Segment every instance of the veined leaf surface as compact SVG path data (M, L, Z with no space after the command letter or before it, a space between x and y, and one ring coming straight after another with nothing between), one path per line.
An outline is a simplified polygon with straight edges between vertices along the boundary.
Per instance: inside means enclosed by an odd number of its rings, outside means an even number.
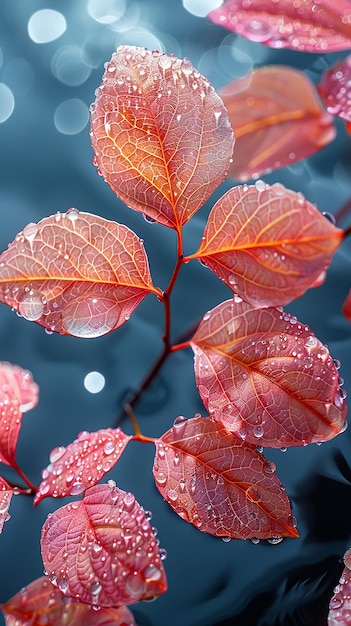
M332 114L327 113L315 86L303 72L287 66L264 66L255 69L245 76L230 83L220 90L220 94L228 111L230 120L235 133L236 143L233 161L229 169L229 175L240 181L246 181L308 157L318 151L333 140L336 135Z
M62 626L66 624L70 626L113 626L136 626L133 614L125 607L115 608L111 607L107 608L100 607L98 611L91 606L68 598L44 576L35 580L22 589L4 604L0 605L5 617L6 626Z
M16 466L16 449L22 418L22 414L36 406L38 402L39 392L38 385L34 382L30 372L10 363L2 362L0 365L0 409L1 413L0 426L0 462L12 466Z
M339 384L337 368L326 346L321 343L307 326L280 308L256 308L237 298L223 302L205 315L191 341L195 357L195 372L197 388L204 403L211 415L228 429L249 443L276 448L302 445L331 439L343 430L347 413L344 396Z
M234 139L226 110L221 99L203 76L195 70L188 59L180 60L173 56L132 46L120 46L106 67L101 87L97 91L96 100L91 112L91 133L96 165L116 195L132 208L167 226L177 230L189 220L226 176L233 151Z
M351 123L351 54L345 59L344 59L323 73L321 82L318 86L319 92L324 101L325 105L330 113L344 119L346 122Z
M13 488L8 484L6 480L0 477L0 534L2 533L5 522L9 520L10 516L8 512L10 505L11 499L14 492Z
M69 495L78 495L94 485L116 464L131 437L125 434L120 428L115 429L109 428L90 433L83 431L79 434L77 439L66 447L60 446L52 451L49 458L50 463L42 473L43 479L34 498L34 505L38 504L42 499L49 496L62 497Z
M156 451L153 472L157 488L176 513L202 531L217 536L246 539L255 537L263 539L289 537L298 537L298 532L294 526L289 501L275 473L274 464L267 462L255 445L251 445L237 438L217 422L209 417L197 417L187 420L182 417L175 419L174 426L156 441Z
M143 600L149 599L166 591L167 581L155 536L142 508L131 493L127 493L116 487L113 480L106 484L100 484L89 488L81 501L77 501L60 508L48 517L43 527L41 541L42 556L45 568L50 580L54 584L66 595L77 598L82 602L103 607L127 605Z
M270 186L258 180L254 186L243 185L231 189L222 196L213 207L207 222L199 250L193 255L220 277L229 287L247 301L260 306L284 305L301 295L316 283L329 264L334 253L342 241L343 231L336 227L299 193L287 189L278 183Z
M58 213L42 220L37 224L29 223L0 256L0 300L15 309L25 318L45 327L48 331L88 338L101 336L115 329L125 322L144 297L150 292L161 293L152 284L147 258L143 244L134 232L125 226L91 214L70 209L64 214Z
M214 23L219 24L240 35L252 41L258 42L277 49L285 48L314 53L324 53L349 49L351 45L351 35L350 31L351 15L350 1L346 0L303 0L303 2L293 2L289 0L226 0L221 7L211 12L208 16Z
M350 567L351 563L351 551L349 548L344 555L344 562L345 566L340 578L338 585L334 588L334 593L330 601L328 617L328 626L351 626L351 571Z

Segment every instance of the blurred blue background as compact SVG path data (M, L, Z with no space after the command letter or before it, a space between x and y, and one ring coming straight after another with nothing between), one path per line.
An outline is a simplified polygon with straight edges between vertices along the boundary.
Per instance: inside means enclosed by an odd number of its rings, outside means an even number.
M134 44L187 57L218 88L258 64L284 63L303 69L317 83L323 70L343 55L311 55L275 50L242 39L200 17L192 7L206 3L187 2L188 11L179 0L63 0L59 1L3 0L0 5L0 250L4 249L24 225L73 206L127 224L144 239L155 285L165 288L175 259L175 234L157 224L147 224L140 215L124 206L95 172L89 135L89 107L103 72L103 66L119 43ZM139 626L272 626L325 625L328 602L342 568L340 557L351 542L351 523L349 512L351 469L350 431L346 432L331 443L286 451L267 451L266 456L277 463L277 472L291 499L301 537L275 546L231 540L230 544L203 534L177 517L159 495L152 480L153 446L132 442L110 475L122 489L133 491L144 508L152 511L161 546L169 552L165 562L170 591L152 603L141 603L132 607ZM161 349L163 310L155 297L147 297L127 324L113 334L91 341L45 334L42 328L19 317L4 305L0 305L0 359L29 368L40 387L40 404L24 417L17 459L34 483L39 484L41 469L48 464L48 453L56 446L69 444L81 430L92 430L113 425L127 391L136 387ZM347 241L336 255L325 283L288 307L328 345L333 356L341 360L346 389L351 386L351 326L341 315L341 305L350 285L351 250ZM43 571L39 545L41 526L48 513L63 503L47 498L33 511L30 498L13 497L10 517L0 538L0 602L4 602ZM279 181L294 190L300 190L323 211L335 213L350 196L351 141L338 122L338 138L315 157L264 177L268 183ZM203 409L194 384L191 351L173 354L136 410L142 428L146 435L160 436L179 414L190 416ZM228 290L196 261L183 268L173 298L173 338L177 337L205 311L231 295ZM185 228L186 249L189 254L197 248L206 219L214 200L235 182L227 180ZM83 384L87 373L99 371L105 383L100 392L93 393ZM14 478L5 467L3 475ZM132 432L127 421L122 428Z

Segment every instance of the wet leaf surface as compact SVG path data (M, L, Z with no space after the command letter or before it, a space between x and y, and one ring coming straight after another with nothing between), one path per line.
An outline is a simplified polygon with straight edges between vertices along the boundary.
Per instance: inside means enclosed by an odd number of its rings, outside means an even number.
M286 48L313 53L324 53L349 49L351 45L351 36L350 32L351 12L350 4L348 0L307 0L300 2L293 2L289 0L247 0L226 0L221 7L211 12L207 17L212 21L250 40L278 49Z
M329 112L345 120L346 122L351 123L351 54L347 58L337 63L323 74L321 82L318 86L319 91Z
M179 60L174 56L131 46L120 46L106 67L102 85L98 90L91 116L92 141L95 154L95 163L111 188L127 205L156 221L177 230L191 218L225 177L233 151L234 140L227 113L220 98L208 82L192 65L188 59Z
M86 603L105 607L126 605L151 598L165 592L167 588L166 577L155 536L143 510L136 500L133 494L125 492L115 486L114 480L88 488L82 500L68 504L48 516L42 531L41 546L44 565L49 578L63 593Z
M124 434L120 428L114 429L109 428L90 433L83 431L78 435L77 439L66 447L60 446L54 449L49 456L50 463L42 473L43 478L34 499L34 505L38 504L42 499L49 496L62 497L69 495L78 495L82 493L88 488L96 484L117 462L124 450L131 437Z
M344 390L340 388L338 370L326 346L317 339L308 326L299 322L295 317L278 308L259 309L235 298L224 302L205 314L191 342L195 357L195 369L196 383L201 397L208 411L229 430L246 441L261 446L278 448L301 445L332 439L344 429L347 412Z
M161 494L180 517L191 523L200 530L216 536L245 539L250 538L270 539L277 544L283 537L297 537L298 533L294 525L289 501L280 482L275 473L275 466L264 458L255 445L251 445L236 437L217 422L209 417L197 417L187 420L183 417L177 417L172 428L156 441L156 452L153 470L156 485Z
M350 568L351 562L351 551L349 548L344 555L344 559L345 567L342 573L338 585L334 588L334 593L330 601L328 619L328 626L347 626L351 624L351 572Z
M34 321L51 332L89 338L101 336L117 328L126 321L139 303L149 292L160 293L152 284L146 253L142 242L135 233L125 226L88 213L79 212L73 208L64 214L58 213L42 220L37 224L29 223L0 256L0 300L15 309L27 320Z
M200 247L194 256L207 266L225 282L227 286L247 301L260 306L283 305L303 294L309 287L314 286L328 266L334 253L342 241L343 231L337 228L328 220L309 202L300 194L287 189L281 184L267 185L262 181L257 181L255 185L243 185L231 189L222 196L213 207L206 225Z
M264 66L255 69L245 76L228 84L219 92L229 113L229 117L235 133L236 141L233 161L229 170L229 175L238 181L245 181L294 163L315 153L335 139L336 133L332 115L327 113L315 86L302 71L286 66Z
M2 533L5 522L9 520L10 516L8 512L11 501L12 496L14 492L13 488L8 484L6 480L0 477L0 534Z

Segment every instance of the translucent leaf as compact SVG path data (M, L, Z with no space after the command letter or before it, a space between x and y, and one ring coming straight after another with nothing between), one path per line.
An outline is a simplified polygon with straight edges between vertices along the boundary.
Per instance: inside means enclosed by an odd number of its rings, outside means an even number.
M66 447L61 446L53 449L49 457L50 463L42 473L43 479L34 498L35 505L47 496L62 497L69 495L78 495L94 485L114 466L120 457L131 437L125 434L120 428L115 429L109 428L90 433L83 431L79 434L77 439Z
M5 522L9 520L10 516L8 512L12 496L14 492L13 488L6 482L7 481L0 476L0 534L2 533Z
M340 577L339 584L335 587L334 592L329 605L328 622L328 626L347 626L351 625L351 572L350 568L351 562L351 551L349 548L344 555L344 559L345 567Z
M159 293L151 281L146 253L142 242L135 233L125 226L88 213L79 212L75 209L70 209L64 214L58 213L42 220L37 224L29 223L0 256L0 300L15 309L27 320L34 321L50 331L86 338L101 336L115 329L125 322L143 298L150 292Z
M233 162L229 170L229 175L240 181L245 181L293 163L314 154L334 139L336 134L332 116L327 113L314 84L299 70L285 66L263 66L252 71L247 75L228 84L219 92L227 109L235 133L236 143Z
M44 576L37 579L22 589L4 604L0 606L5 616L6 626L98 626L137 626L132 614L126 607L112 608L99 607L98 611L90 605L84 604L72 599L68 598Z
M248 0L226 0L220 8L211 12L208 16L212 21L252 41L258 42L277 49L288 48L301 51L317 53L324 53L349 49L351 45L351 36L350 32L351 14L350 2L346 0L306 0L295 2L290 0Z
M82 500L65 506L48 516L42 531L41 546L44 565L50 580L65 594L76 598L83 602L104 607L125 605L152 598L166 591L167 585L165 573L154 534L142 508L131 493L127 493L116 487L112 480L106 484L93 486L86 491Z
M182 417L175 419L174 426L156 441L156 453L153 470L154 477L158 490L178 515L202 531L217 536L245 539L250 538L297 537L298 533L294 527L289 501L275 473L274 464L267 462L255 445L251 445L235 437L217 422L208 417L197 417L187 420Z
M337 228L318 211L315 206L305 200L302 194L287 189L280 184L267 185L262 181L257 181L255 185L249 186L245 185L232 188L219 199L210 213L199 250L191 257L196 257L216 274L234 291L247 301L260 306L283 305L303 294L309 287L314 286L330 263L332 256L342 241L343 231Z
M195 369L196 383L201 397L208 411L229 430L248 442L265 447L287 447L328 440L334 437L344 429L347 410L344 393L340 388L337 368L326 347L314 335L307 325L300 323L295 317L278 308L258 309L237 298L223 302L205 315L191 341L195 357Z
M31 373L27 370L23 369L19 366L10 364L3 361L0 365L0 409L1 413L0 426L0 462L4 463L8 465L15 466L16 449L23 413L35 407L38 401L39 391L37 384L33 381Z
M351 123L351 54L349 56L336 64L325 72L323 74L321 82L318 86L318 90L322 97L329 113L337 116L345 120L346 122Z
M92 108L91 119L92 142L95 153L94 162L116 195L132 208L167 226L177 230L189 220L226 176L233 150L234 140L227 113L220 98L204 77L195 70L188 59L179 60L175 56L131 46L120 46L107 65L101 87L97 90L96 101Z

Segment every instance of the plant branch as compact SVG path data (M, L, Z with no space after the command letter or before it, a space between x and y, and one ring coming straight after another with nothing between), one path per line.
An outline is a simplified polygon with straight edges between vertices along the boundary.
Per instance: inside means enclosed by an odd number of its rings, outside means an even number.
M13 466L12 464L12 466L25 483L31 490L32 491L34 495L38 491L36 487L24 473L18 465L16 462Z

